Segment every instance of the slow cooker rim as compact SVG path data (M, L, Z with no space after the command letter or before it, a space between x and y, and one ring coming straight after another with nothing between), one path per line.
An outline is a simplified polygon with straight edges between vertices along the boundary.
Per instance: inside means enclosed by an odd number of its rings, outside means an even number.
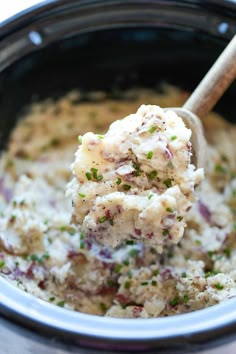
M178 339L185 338L186 341L192 341L195 335L204 337L209 339L224 328L227 330L228 335L236 331L236 314L235 299L230 299L222 303L207 308L184 314L161 318L135 319L124 319L118 318L97 316L81 313L58 307L22 291L6 280L0 277L0 286L1 290L0 299L0 312L7 317L11 314L23 323L28 324L33 324L37 326L46 326L53 332L92 338L113 340L142 342L148 340L153 340ZM116 332L113 331L116 326L119 327Z

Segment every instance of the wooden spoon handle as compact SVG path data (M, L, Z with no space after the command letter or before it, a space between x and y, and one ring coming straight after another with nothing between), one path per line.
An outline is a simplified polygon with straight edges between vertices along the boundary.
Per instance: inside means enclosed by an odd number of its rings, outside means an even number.
M205 76L202 80L189 98L186 102L183 107L188 110L197 115L198 117L203 118L214 106L225 91L229 86L236 76L236 34L231 41Z

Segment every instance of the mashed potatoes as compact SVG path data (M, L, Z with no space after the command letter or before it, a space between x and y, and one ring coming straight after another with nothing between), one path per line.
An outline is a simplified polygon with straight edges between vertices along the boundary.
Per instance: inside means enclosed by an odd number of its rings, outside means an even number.
M176 245L168 239L164 245L162 254L158 254L156 249L132 239L128 240L115 250L109 247L101 246L84 237L84 230L70 220L73 210L70 197L65 197L65 187L71 179L70 167L78 144L77 137L89 131L94 131L101 136L112 122L136 110L144 102L164 106L181 106L186 99L186 93L172 87L166 87L163 94L148 90L132 90L126 92L120 100L113 99L102 93L92 94L84 100L79 93L73 92L56 102L49 100L39 104L34 104L13 131L7 150L2 155L0 163L1 174L0 183L0 275L23 290L53 304L69 309L97 315L138 318L165 316L188 312L207 307L236 296L236 227L235 223L236 203L236 149L234 143L236 136L236 128L213 113L203 122L208 142L205 179L196 190L197 198L186 217L187 226L181 241Z
M191 164L191 130L187 129L182 119L172 111L164 112L160 107L152 105L142 105L137 112L113 123L105 135L87 133L83 136L72 167L75 177L69 186L67 196L72 195L74 209L73 222L82 226L82 230L89 239L111 247L115 247L125 241L133 239L154 247L161 253L167 240L175 244L182 238L186 224L186 213L192 206L194 186L203 179L203 169L195 171L195 167Z

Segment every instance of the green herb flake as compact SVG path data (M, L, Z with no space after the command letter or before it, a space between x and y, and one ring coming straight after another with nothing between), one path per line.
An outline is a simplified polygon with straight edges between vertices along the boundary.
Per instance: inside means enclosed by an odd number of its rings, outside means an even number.
M170 213L173 213L174 210L173 209L168 207L167 209L166 207L166 211Z
M170 188L172 185L172 183L171 179L167 179L163 181L163 184L168 188Z
M221 157L222 161L226 162L230 161L229 160L227 156L223 154Z
M129 191L131 189L131 185L125 184L124 183L123 188L125 191Z
M129 255L132 257L136 257L139 253L140 252L136 249L132 249L129 251Z
M216 164L215 167L215 172L224 174L227 173L227 169L223 166L219 164Z
M187 276L186 272L182 272L181 276L182 278L186 278Z
M225 247L227 248L223 249L223 252L227 258L230 258L231 254L231 249L229 247Z
M98 170L95 168L91 168L90 170L92 173L93 178L96 179L97 179L98 175L97 176Z
M163 236L167 236L169 233L168 229L163 229L162 234Z
M150 200L154 195L151 193L148 195L148 199Z
M106 304L102 303L100 303L100 308L102 311L106 311L107 309L107 308Z
M104 135L98 135L96 136L100 139L104 139Z
M82 239L80 242L80 249L84 249L85 247L85 243Z
M63 232L67 231L67 226L61 226L60 229L61 232Z
M131 283L130 281L126 281L124 285L125 289L130 289Z
M217 271L213 269L214 270L209 271L205 273L205 278L207 278L215 275L219 273Z
M68 231L71 236L75 235L76 231L74 229L70 228Z
M88 180L91 180L92 178L92 177L90 172L86 172L85 174Z
M177 296L175 297L171 300L169 301L169 305L173 306L173 307L179 304L179 297Z
M16 216L15 215L11 215L11 218L10 216L9 222L14 222L16 220Z
M86 197L86 194L80 193L78 193L79 197L84 198Z
M127 259L123 261L123 264L127 266L129 266L129 264L130 264L128 259Z
M109 279L107 282L108 286L111 287L111 288L116 286L115 282L113 280Z
M219 283L215 283L217 284L214 284L214 287L219 290L223 290L224 288L224 286Z
M123 266L121 265L123 264L117 264L119 263L115 264L114 268L114 272L117 273L119 273L121 270Z
M63 301L59 301L57 304L57 306L62 307L64 307L65 303L66 302L62 300Z
M156 170L154 170L148 174L148 176L150 180L154 180L157 176L158 174Z
M134 245L134 241L132 240L127 240L126 243L126 245Z
M152 159L153 155L153 151L149 151L147 154L147 159Z
M109 219L109 224L112 226L114 226L114 220L113 219Z
M50 302L54 302L55 301L55 297L50 297L49 300Z
M101 181L103 178L103 177L104 176L100 175L98 176L97 177L97 181Z
M78 137L78 141L81 145L82 143L82 141L83 137L84 136L80 135Z
M173 141L177 139L177 137L178 136L174 135L172 136L171 137L171 141Z
M106 216L102 216L104 217L99 218L99 223L103 223L107 221L107 217Z
M121 184L122 180L119 176L116 181L116 184L119 185Z
M189 300L189 296L186 294L184 295L182 300L183 304L187 304Z
M183 216L177 216L177 219L180 223L183 219Z
M152 280L151 283L152 286L157 286L157 281L156 280Z
M0 269L4 268L5 264L5 261L4 260L0 260Z
M60 145L60 140L58 138L54 137L51 141L51 146L56 147Z
M157 127L153 125L148 129L149 133L154 133L157 128L155 128Z
M214 255L215 253L215 251L208 251L208 255L211 259Z
M148 284L148 282L146 281L142 282L141 283L142 286L147 286Z
M198 245L202 245L202 241L197 239L196 238L195 243Z
M159 275L160 272L159 269L157 269L153 271L153 275L155 276Z
M127 276L130 280L132 277L131 271L129 271L127 272Z

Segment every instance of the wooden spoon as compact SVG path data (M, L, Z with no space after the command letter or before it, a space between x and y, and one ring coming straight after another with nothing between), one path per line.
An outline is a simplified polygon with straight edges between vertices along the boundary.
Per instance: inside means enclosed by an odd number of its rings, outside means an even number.
M183 119L187 127L192 130L192 135L191 139L193 148L193 163L198 167L204 167L206 151L206 142L204 137L202 124L200 120L201 118L205 117L214 106L235 78L236 76L236 34L205 76L191 95L183 106L182 108L170 108L173 110Z

